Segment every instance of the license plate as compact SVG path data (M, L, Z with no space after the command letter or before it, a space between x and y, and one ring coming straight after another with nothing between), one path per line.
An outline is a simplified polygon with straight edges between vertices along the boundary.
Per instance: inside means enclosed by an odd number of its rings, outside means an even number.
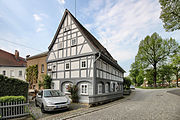
M56 106L56 108L61 108L66 107L66 105L62 105L60 106Z

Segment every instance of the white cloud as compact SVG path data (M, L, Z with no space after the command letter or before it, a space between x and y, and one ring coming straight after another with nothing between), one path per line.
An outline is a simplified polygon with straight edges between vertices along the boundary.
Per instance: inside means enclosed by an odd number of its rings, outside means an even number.
M42 17L41 16L37 14L33 14L34 20L37 21L41 21L42 19Z
M65 4L65 0L57 0L59 4Z
M45 30L45 25L43 24L39 24L38 29L37 27L36 32L40 32Z
M159 17L160 11L160 7L157 1L143 0L134 1L134 0L129 1L125 0L121 0L121 1L118 0L114 1L106 0L103 2L98 2L96 6L96 7L98 11L92 16L94 21L92 24L87 24L86 26L91 29L93 27L95 27L97 32L96 32L99 36L101 38L100 41L106 48L108 45L108 49L112 55L113 56L121 62L123 62L130 59L134 59L135 55L134 53L136 53L139 42L141 40L145 37L145 35L151 34L151 28L154 26L158 25L160 22ZM89 12L95 11L93 10L95 9L91 9L92 5L88 5L91 6L87 8ZM108 44L107 44L106 40L108 40ZM130 47L129 51L127 51L129 47ZM93 0L91 4L94 3ZM99 7L102 6L103 4L103 7Z

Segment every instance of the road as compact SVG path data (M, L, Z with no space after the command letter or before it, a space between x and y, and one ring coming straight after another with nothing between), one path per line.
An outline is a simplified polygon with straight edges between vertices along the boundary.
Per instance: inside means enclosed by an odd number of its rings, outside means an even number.
M180 96L176 95L177 94L172 94L166 91L177 90L180 92L180 89L136 89L134 93L134 94L124 101L119 101L118 104L99 110L85 114L71 118L69 119L78 120L180 120Z

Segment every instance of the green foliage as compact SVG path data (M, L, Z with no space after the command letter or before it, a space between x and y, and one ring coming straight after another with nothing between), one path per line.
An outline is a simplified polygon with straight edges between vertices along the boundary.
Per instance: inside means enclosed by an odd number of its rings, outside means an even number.
M137 86L136 88L149 89L157 89L170 88L174 88L171 86L165 87L161 86L155 87L147 87Z
M32 85L36 83L37 83L38 75L38 66L36 65L31 65L33 66L29 66L26 70L26 81L29 82L30 86L31 89L32 87Z
M132 83L130 78L129 77L125 77L124 80L123 84L125 89L130 89L130 87Z
M139 73L140 69L140 65L139 65L138 61L135 61L135 62L131 64L130 75L130 76L135 84L136 86L137 81L137 77Z
M161 9L162 9L161 13L160 18L164 23L163 27L164 27L166 31L169 31L180 30L180 0L159 0L159 2L161 5Z
M137 77L137 86L139 86L143 84L144 80L144 78L142 74L139 74Z
M44 89L50 89L51 88L51 84L52 80L51 76L50 76L46 74L42 76L43 78L43 83L44 87L43 85Z
M151 68L145 70L145 75L144 73L146 80L147 81L149 82L147 84L150 86L154 85L153 84L153 80L154 70Z
M39 89L41 89L42 85L43 87L43 81L42 83L39 79L38 84Z
M172 71L175 76L176 76L177 85L175 86L180 86L178 84L178 80L180 76L180 47L179 45L179 49L177 53L171 57L172 59L171 58L172 65L171 63L172 67Z
M160 66L158 71L160 80L162 80L162 81L163 86L165 81L169 82L169 87L170 85L171 79L173 75L172 66L168 64L164 64Z
M0 91L4 91L2 92L0 92L0 96L23 96L27 98L28 88L28 83L24 81L17 79L13 78L9 78L2 75L0 75Z
M69 85L68 88L68 92L72 93L71 94L71 96L72 102L73 102L77 103L79 101L79 97L78 92L79 90L77 85Z
M2 96L4 97L0 97L0 103L3 102L9 102L22 101L26 101L26 98L23 96Z
M145 69L151 66L153 67L154 75L153 82L154 80L154 85L156 88L157 74L157 65L161 62L165 61L168 57L174 54L178 49L178 43L173 39L172 38L168 39L163 39L156 33L154 33L150 36L146 36L146 38L140 42L139 47L138 54L136 56L136 61L139 61Z

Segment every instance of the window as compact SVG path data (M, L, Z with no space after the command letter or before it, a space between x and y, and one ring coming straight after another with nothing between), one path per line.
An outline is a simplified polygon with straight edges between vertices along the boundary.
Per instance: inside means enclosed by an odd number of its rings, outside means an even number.
M10 70L10 77L14 77L14 70Z
M42 64L41 67L41 73L44 73L44 64Z
M66 63L65 66L65 70L69 70L70 68L70 63Z
M98 84L98 94L102 94L102 84L100 84L102 83Z
M3 71L3 75L6 75L6 71Z
M77 45L76 44L76 39L72 39L71 42L71 46Z
M58 49L62 49L63 47L63 42L61 40L58 45Z
M81 89L80 87L81 91L81 94L86 95L88 95L88 85L86 84L81 84Z
M22 71L19 71L19 76L22 76Z
M108 93L109 91L109 84L107 82L105 85L105 93Z
M53 71L56 71L56 67L57 66L53 65Z
M84 60L85 61L81 61L81 68L86 68L86 61Z

